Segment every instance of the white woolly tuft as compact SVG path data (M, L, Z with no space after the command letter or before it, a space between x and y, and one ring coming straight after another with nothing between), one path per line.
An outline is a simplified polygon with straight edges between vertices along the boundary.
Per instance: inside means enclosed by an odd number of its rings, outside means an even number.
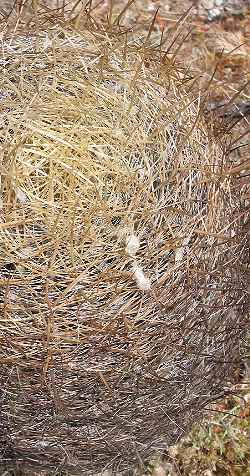
M133 268L133 273L134 277L139 289L143 291L149 291L151 287L151 284L150 279L145 276L143 271L141 267L139 267L137 263L134 263Z
M127 254L133 257L134 257L137 252L139 249L140 245L140 241L138 237L133 234L134 235L130 235L127 239L127 243L126 250Z
M16 188L16 198L18 202L22 203L26 203L27 201L27 196L20 188Z

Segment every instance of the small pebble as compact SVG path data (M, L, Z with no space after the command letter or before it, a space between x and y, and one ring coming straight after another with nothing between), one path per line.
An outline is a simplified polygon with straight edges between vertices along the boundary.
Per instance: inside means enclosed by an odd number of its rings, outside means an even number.
M215 0L214 3L216 7L220 7L224 5L224 0Z
M215 8L211 9L208 13L208 20L211 21L218 19L221 15L221 10L218 8Z

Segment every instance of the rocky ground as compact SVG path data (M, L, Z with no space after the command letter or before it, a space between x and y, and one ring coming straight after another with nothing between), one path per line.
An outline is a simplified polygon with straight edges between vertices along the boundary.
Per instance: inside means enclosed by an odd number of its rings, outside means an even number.
M194 14L195 14L207 21L211 22L222 18L228 15L241 16L246 8L250 8L250 0L195 0L192 2L189 0L184 1L178 0L151 0L143 2L146 8L150 10L155 8L156 6L161 5L161 8L166 11L172 11L183 10L184 8L190 6L193 2L194 6ZM0 10L1 14L8 14L16 6L17 9L28 3L27 0L1 0ZM77 3L73 0L64 1L66 0L43 0L39 2L52 8L60 6L64 3L67 5ZM113 3L125 3L124 0L119 0ZM103 4L107 4L109 2L104 0ZM87 2L81 1L83 5Z

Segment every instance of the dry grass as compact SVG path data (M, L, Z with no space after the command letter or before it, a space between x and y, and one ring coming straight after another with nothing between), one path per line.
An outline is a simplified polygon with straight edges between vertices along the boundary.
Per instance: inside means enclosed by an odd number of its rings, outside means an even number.
M1 370L0 445L2 468L20 468L25 472L66 470L72 474L95 473L107 468L127 473L138 463L142 468L151 455L176 442L202 414L207 405L227 392L240 358L243 337L247 334L244 312L247 301L246 287L248 250L249 186L245 176L250 165L235 154L235 140L204 116L209 83L202 92L185 66L178 65L179 36L170 49L172 37L161 38L158 28L152 37L132 34L123 22L110 16L106 24L89 11L70 21L49 12L43 13L38 8L33 15L2 23L1 115L0 135L1 147L1 283L0 356Z
M212 406L211 410L201 424L195 425L190 433L176 445L167 449L165 456L164 461L155 462L149 466L147 474L154 476L229 476L248 476L250 473L249 463L250 453L250 408L249 404L250 396L249 392L250 388L249 374L244 383L235 386L231 395Z

